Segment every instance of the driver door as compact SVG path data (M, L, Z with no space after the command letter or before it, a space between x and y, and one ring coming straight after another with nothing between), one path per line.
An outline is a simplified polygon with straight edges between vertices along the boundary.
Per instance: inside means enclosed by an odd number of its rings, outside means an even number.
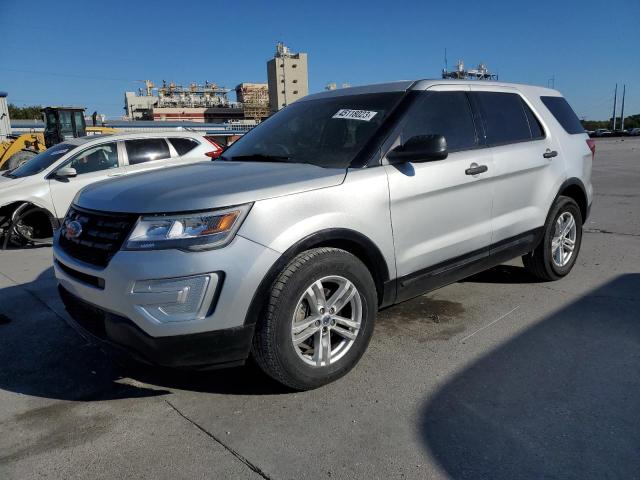
M113 141L88 147L63 164L58 168L72 168L76 170L77 176L70 178L56 178L54 173L49 179L49 187L57 218L63 218L78 191L90 184L123 174L125 170L118 151L118 142Z
M422 93L406 116L406 121L395 144L399 144L416 135L435 134L444 135L448 145L449 156L444 160L386 165L389 185L391 217L393 229L398 278L398 300L410 298L436 286L448 275L486 257L491 240L492 173L493 167L491 153L480 145L479 137L465 87L441 86ZM483 173L470 174L474 164L487 168Z

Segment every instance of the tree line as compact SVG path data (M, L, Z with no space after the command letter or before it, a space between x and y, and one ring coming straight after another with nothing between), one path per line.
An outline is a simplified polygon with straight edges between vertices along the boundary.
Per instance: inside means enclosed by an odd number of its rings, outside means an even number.
M10 119L42 119L41 109L42 111L42 106L37 105L31 106L19 107L13 104L9 103L8 107ZM613 129L613 123L612 118L605 120L581 120L583 127L587 130L595 130L600 128L609 129ZM625 129L640 128L640 114L625 116ZM621 124L621 118L617 116L616 124L619 128Z
M15 104L9 103L8 105L9 117L12 119L30 120L33 119L42 119L42 115L41 111L43 107L38 105L21 107L16 106Z
M581 120L582 125L586 130L607 129L613 129L613 117L608 120L599 121L591 120ZM634 114L636 115L625 116L624 123L625 129L629 130L633 128L640 128L640 114ZM616 128L621 130L621 117L616 117Z

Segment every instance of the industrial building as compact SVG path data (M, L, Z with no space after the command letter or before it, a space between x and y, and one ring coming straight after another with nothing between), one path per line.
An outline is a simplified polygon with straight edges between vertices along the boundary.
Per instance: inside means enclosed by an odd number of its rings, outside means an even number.
M230 90L210 82L202 84L194 83L185 86L171 82L162 81L162 85L158 87L150 80L143 80L145 87L135 92L125 92L125 116L127 120L182 121L205 123L234 122L254 125L268 117L272 113L308 94L308 69L306 53L294 53L282 43L277 43L274 57L267 62L268 83L241 83L235 87L236 101L230 101L228 97Z
M156 88L152 81L145 80L145 89L140 89L138 93L130 92L125 92L125 108L128 120L184 121L203 123L213 123L245 119L244 112L241 104L237 102L231 102L227 96L230 90L209 82L202 84L192 83L186 86L170 82L163 81L161 87Z
M260 121L270 115L269 100L269 95L268 84L262 83L248 83L244 82L235 87L237 101L241 104L244 110L244 114L245 118Z
M269 60L267 65L269 96L269 101L272 113L303 97L308 95L308 76L307 53L293 53L283 43L279 42L276 47L276 52L273 59Z

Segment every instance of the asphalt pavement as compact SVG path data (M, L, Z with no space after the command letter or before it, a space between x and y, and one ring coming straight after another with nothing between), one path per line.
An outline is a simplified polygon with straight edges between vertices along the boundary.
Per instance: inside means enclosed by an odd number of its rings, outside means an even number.
M341 380L312 392L292 393L271 381L252 366L204 373L174 372L116 364L96 346L85 341L69 325L52 276L50 247L0 252L0 479L61 478L130 478L365 479L416 478L571 479L640 478L640 139L598 139L593 174L596 196L578 261L569 277L553 283L539 283L526 274L519 259L381 312L371 344L357 368Z

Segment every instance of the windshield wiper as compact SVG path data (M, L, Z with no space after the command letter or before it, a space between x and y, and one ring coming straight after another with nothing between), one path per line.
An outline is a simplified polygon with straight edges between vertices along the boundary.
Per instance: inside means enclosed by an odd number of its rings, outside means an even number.
M2 174L2 175L8 178L17 178L16 176L11 173L11 171L7 171Z
M232 156L230 160L237 161L256 161L279 162L287 162L291 160L291 157L282 155L276 155L262 154L257 153L253 154Z

